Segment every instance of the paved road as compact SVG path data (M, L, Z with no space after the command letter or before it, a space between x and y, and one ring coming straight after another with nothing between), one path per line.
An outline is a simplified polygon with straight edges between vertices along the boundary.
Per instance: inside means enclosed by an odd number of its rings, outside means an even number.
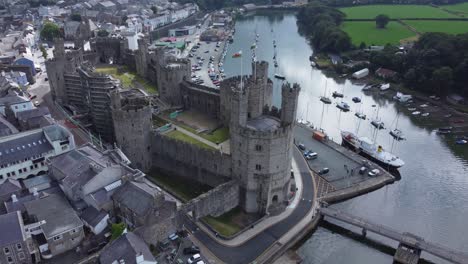
M205 233L199 230L194 232L197 228L194 222L187 218L185 220L185 225L199 241L221 260L227 263L249 263L253 261L272 245L276 241L297 224L311 209L313 205L313 196L314 198L312 177L306 162L299 151L295 148L293 156L297 163L303 183L303 189L302 198L296 208L287 218L268 228L254 238L239 246L235 247L228 247L220 244Z

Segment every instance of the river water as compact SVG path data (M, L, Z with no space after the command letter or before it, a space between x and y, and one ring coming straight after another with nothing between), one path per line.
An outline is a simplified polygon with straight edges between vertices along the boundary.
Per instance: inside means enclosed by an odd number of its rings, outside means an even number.
M381 130L377 135L377 140L384 148L391 149L407 163L400 169L401 180L378 190L333 206L374 222L379 223L404 231L409 231L430 240L468 253L468 146L454 145L453 138L436 135L433 126L422 117L408 116L402 113L398 120L398 126L407 135L407 140L394 144L387 130ZM395 102L376 96L363 95L362 85L354 85L349 81L338 81L327 77L320 71L311 67L308 59L312 51L305 38L298 33L294 13L266 12L242 17L236 23L236 31L233 43L229 46L224 66L227 76L238 75L241 71L241 62L243 74L251 74L251 46L258 32L259 36L256 52L258 60L267 60L270 64L269 73L274 82L274 105L280 105L280 81L273 77L276 72L285 75L288 82L297 82L302 86L298 106L298 118L303 119L323 128L335 141L340 142L339 133L341 129L355 131L359 124L359 135L372 137L373 130L368 119L360 123L353 113L359 109L369 117L375 116L378 108L379 117L389 126L394 125L399 107ZM304 259L304 263L392 263L392 256L321 227L298 249L298 254ZM326 93L330 96L333 91L339 91L345 94L344 101L351 105L351 112L341 113L334 105L341 100L333 100L333 104L324 107L318 98ZM273 40L278 44L276 49L279 66L276 70L273 66L274 47ZM234 59L230 56L240 50L244 53L241 59ZM442 261L423 252L423 257L438 263ZM350 99L355 96L362 98L362 104L355 104ZM371 233L370 238L382 240ZM383 240L384 243L395 246L392 242Z

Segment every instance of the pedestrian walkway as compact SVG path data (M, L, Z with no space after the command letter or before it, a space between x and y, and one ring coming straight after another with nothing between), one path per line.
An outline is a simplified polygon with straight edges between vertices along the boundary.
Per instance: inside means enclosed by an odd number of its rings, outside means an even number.
M217 237L204 225L200 223L197 223L198 227L204 231L204 232L209 234L219 243L226 246L233 247L239 246L257 235L262 232L269 227L288 217L293 211L296 207L302 198L303 189L303 185L299 169L295 160L293 158L292 163L292 167L294 174L297 189L298 189L294 198L284 212L276 216L268 217L257 224L252 228L246 230L237 236L232 239L228 240L224 240Z
M177 130L199 141L209 146L219 150L225 153L229 153L229 149L222 148L223 144L216 144L187 130L181 127L174 124L173 125L176 129Z

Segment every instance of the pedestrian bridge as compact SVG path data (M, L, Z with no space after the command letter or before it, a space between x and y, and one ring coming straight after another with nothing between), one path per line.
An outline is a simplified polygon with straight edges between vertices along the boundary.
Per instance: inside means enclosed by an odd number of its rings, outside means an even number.
M438 257L453 263L468 264L468 254L466 253L453 250L442 245L426 241L421 237L405 232L401 232L383 225L372 223L364 219L333 208L323 207L325 208L320 208L320 212L323 216L333 218L340 221L359 227L363 229L363 234L365 237L367 230L399 242L400 243L394 258L397 261L403 263L416 263L418 262L421 251L424 251Z

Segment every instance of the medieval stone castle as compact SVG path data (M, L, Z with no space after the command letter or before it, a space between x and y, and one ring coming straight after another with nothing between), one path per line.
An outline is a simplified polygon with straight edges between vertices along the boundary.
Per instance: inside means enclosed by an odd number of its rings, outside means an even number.
M111 143L115 142L123 151L137 168L147 172L154 168L161 170L167 173L189 178L216 188L206 195L187 205L186 211L197 209L196 217L201 217L208 214L219 215L237 206L242 207L247 213L273 214L284 210L291 190L291 165L293 146L293 136L298 96L300 88L297 84L292 85L284 83L281 89L282 97L281 110L272 112L273 83L268 77L268 64L264 62L257 62L252 65L252 74L248 76L237 76L224 80L219 89L194 84L190 82L190 61L185 59L177 59L165 55L163 49L149 49L147 39L139 39L139 50L131 52L125 48L125 43L119 39L103 38L91 42L91 51L85 51L80 48L67 51L63 50L63 42L57 41L53 59L46 63L53 98L60 104L69 106L88 116L94 131ZM193 109L217 119L219 123L229 127L230 139L230 153L203 149L165 136L152 127L153 105L156 99L167 105L187 109ZM140 75L157 84L159 91L159 99L134 89L123 90L111 77L93 72L93 64L111 61L118 64L123 64L133 69Z

